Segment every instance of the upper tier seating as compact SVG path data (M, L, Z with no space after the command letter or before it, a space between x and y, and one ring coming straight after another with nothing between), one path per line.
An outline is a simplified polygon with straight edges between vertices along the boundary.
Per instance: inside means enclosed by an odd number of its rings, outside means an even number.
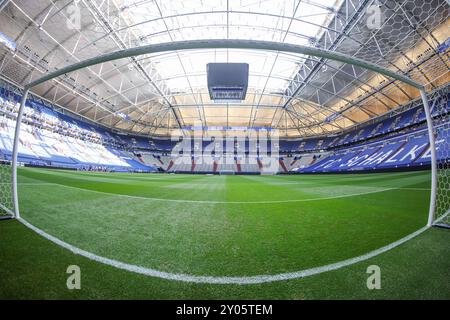
M431 155L427 131L423 130L416 132L402 135L385 140L343 149L335 151L325 158L305 168L294 169L294 172L304 172L308 173L323 172L342 172L366 170L385 169L412 167L418 167L431 164ZM440 139L436 140L436 149L450 144L450 133L446 132ZM450 158L443 158L442 153L438 153L440 161L450 161ZM448 131L448 122L445 129Z

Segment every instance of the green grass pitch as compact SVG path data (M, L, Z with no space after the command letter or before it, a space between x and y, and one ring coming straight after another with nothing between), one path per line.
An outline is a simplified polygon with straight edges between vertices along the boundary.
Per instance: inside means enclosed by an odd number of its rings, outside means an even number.
M139 266L168 272L204 276L249 276L278 274L322 266L361 255L389 244L421 228L426 224L429 201L430 175L428 171L395 173L332 175L233 176L106 173L96 173L20 168L19 173L20 210L23 218L40 229L72 245L100 256ZM195 284L149 277L117 269L77 256L39 236L16 221L0 221L0 298L266 298L308 299L314 298L450 298L449 231L434 228L401 246L381 255L345 268L305 278L254 285L231 285ZM82 290L69 291L65 286L66 269L72 263L82 267ZM366 286L366 267L372 264L380 265L382 272L382 290L368 290Z

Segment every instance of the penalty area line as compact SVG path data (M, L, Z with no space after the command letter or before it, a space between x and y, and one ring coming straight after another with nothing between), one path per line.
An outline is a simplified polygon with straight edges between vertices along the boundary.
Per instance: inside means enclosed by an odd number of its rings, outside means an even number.
M269 275L241 276L243 277L227 276L205 276L166 272L126 263L116 260L100 256L76 247L57 238L36 227L22 218L16 219L27 227L55 244L90 260L94 261L120 269L139 274L169 280L193 283L229 285L229 284L244 285L256 284L281 281L302 278L326 272L335 270L364 261L386 252L414 238L429 229L431 227L426 226L388 245L362 255L335 263L294 272Z
M39 185L57 186L74 189L81 190L87 192L103 194L136 199L141 199L153 201L173 202L190 203L222 204L268 204L300 202L307 202L336 199L343 198L366 195L371 194L384 192L394 190L398 190L402 188L386 188L379 190L375 190L364 192L349 194L318 198L297 199L279 200L257 201L224 201L202 200L176 199L170 199L135 196L131 195L119 194L88 189L70 186L65 185L56 183L39 183ZM23 186L38 185L38 183L31 183L29 184L22 184Z

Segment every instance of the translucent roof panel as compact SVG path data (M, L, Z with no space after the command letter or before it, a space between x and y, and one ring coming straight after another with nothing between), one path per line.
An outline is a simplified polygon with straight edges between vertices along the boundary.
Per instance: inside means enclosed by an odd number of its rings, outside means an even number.
M448 82L449 72L447 42L449 37L450 11L447 0L366 1L362 0L100 0L78 1L81 17L80 28L68 27L67 1L44 0L38 1L15 0L7 2L0 14L0 24L4 35L16 42L17 51L0 45L0 52L3 58L0 70L2 76L22 86L39 77L74 63L116 51L147 45L178 41L235 39L268 41L308 46L340 53L367 61L405 75L422 84L430 91ZM403 107L408 102L417 98L418 92L407 85L358 66L329 59L270 51L242 49L203 49L164 52L121 59L78 70L33 88L33 92L84 118L115 129L146 135L165 135L198 121L204 125L265 126L279 129L288 137L306 137L341 132ZM211 62L242 62L250 64L249 86L245 100L231 103L211 101L207 90L206 65ZM384 18L376 28L368 24L369 13L375 4Z
M265 1L247 0L236 1L214 0L210 1L184 0L158 1L126 0L117 2L131 30L143 44L200 39L247 39L284 42L307 45L319 37L323 31L322 26L330 20L341 1L331 0L301 1L289 0ZM172 53L155 61L158 72L172 91L190 93L206 89L206 63L211 62L248 62L250 66L249 88L258 91L284 91L293 75L298 71L300 59L279 59L279 54L256 52L244 55L238 50L207 50L207 51Z
M256 91L269 90L282 92L287 85L289 81L298 70L299 63L305 58L298 55L288 55L280 53L244 50L227 50L193 50L159 56L150 58L162 77L166 82L172 91L178 92L182 91L187 92L202 92L206 91L206 64L212 62L244 62L249 63L249 88Z

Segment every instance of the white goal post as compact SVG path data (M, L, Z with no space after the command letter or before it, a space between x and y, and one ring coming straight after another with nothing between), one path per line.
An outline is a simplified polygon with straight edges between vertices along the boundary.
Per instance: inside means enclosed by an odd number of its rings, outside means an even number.
M435 203L434 214L432 224L443 227L450 228L450 147L449 143L450 139L450 115L448 112L450 107L448 90L450 86L447 86L442 92L433 97L436 102L430 108L433 115L434 115L432 119L433 123L436 155L436 174L435 178L436 187L431 197L435 196Z
M402 74L398 73L364 60L333 51L306 46L275 42L265 41L218 39L208 40L178 41L167 43L153 44L114 52L89 59L61 68L25 85L17 117L15 134L13 147L12 168L12 191L14 214L16 218L20 218L17 187L17 165L18 147L20 128L25 102L30 89L40 84L65 74L84 68L105 62L147 54L182 50L201 49L249 49L291 53L300 54L333 60L356 66L380 73L385 76L405 83L419 90L426 115L430 146L431 148L432 177L430 205L428 219L428 226L432 225L436 219L444 220L442 212L436 218L436 199L439 199L437 163L437 158L435 144L435 137L436 133L433 128L433 120L424 85ZM442 202L438 202L438 206L439 210L445 210L440 207ZM446 205L448 210L448 197L444 197L447 201Z

